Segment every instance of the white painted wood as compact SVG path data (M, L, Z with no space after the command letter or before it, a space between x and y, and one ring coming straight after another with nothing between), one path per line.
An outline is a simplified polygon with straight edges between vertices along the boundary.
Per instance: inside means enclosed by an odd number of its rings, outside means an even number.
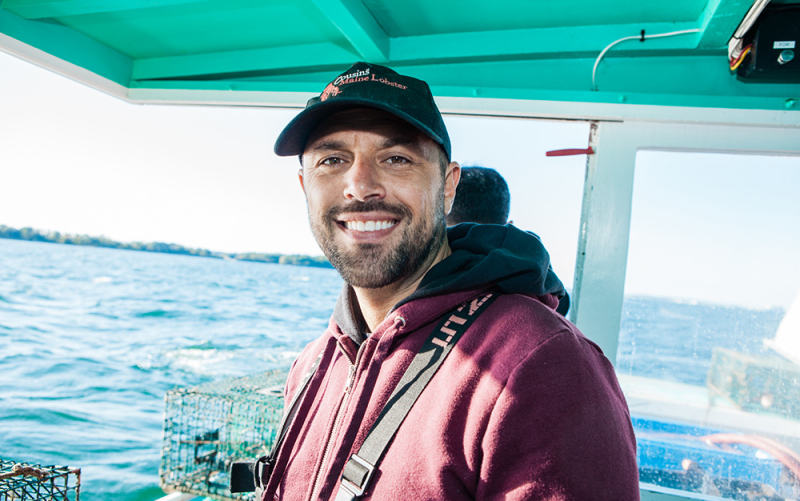
M570 318L585 335L597 343L611 362L615 364L625 280L634 168L636 152L635 144L631 144L628 137L628 125L620 122L602 122L597 125L595 154L589 156L580 227L579 244L579 258L576 265L573 293L575 305Z
M175 492L160 498L155 501L187 501L198 500L203 499L203 497L195 496L197 495Z
M127 91L126 101L136 104L181 105L235 106L302 109L310 98L317 96L319 94L307 92L278 92L256 91L238 91L233 88L227 91L213 90L148 89L133 88Z
M596 121L618 121L633 120L663 123L668 122L703 124L732 124L800 128L800 103L797 109L787 110L749 110L638 105L630 105L614 103L591 103L481 98L437 97L436 101L442 113L456 115ZM313 92L282 92L237 90L235 82L229 90L134 89L128 91L128 100L141 104L171 104L228 105L262 107L303 108L307 100L317 94Z
M795 108L784 110L753 110L714 108L703 108L606 103L547 101L482 98L437 97L436 102L443 113L470 115L600 121L619 121L632 120L661 123L666 122L731 125L731 124L786 127L800 127L800 102Z
M33 64L120 99L127 100L127 88L117 83L100 76L79 66L73 64L56 57L4 34L0 33L0 51L4 52Z

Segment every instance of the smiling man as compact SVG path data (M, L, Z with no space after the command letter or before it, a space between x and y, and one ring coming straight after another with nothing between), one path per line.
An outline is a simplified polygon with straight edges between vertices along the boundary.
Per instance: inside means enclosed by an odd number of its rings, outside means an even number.
M370 499L381 500L638 500L635 442L627 407L610 364L597 347L554 311L565 288L549 268L549 256L537 238L510 226L461 224L447 232L444 219L453 202L460 174L460 165L451 161L451 146L444 123L426 83L377 65L358 63L334 80L286 127L274 146L277 154L301 156L300 182L307 200L310 225L320 246L346 282L326 332L303 351L291 370L286 389L286 419L273 454L260 460L256 478L264 500Z
M393 305L412 293L428 269L448 255L442 202L451 206L460 172L458 164L449 162L442 148L409 123L387 112L370 108L358 107L336 113L321 122L309 137L302 156L303 164L299 177L307 198L311 228L323 251L348 284L354 288L367 325L371 330L382 321Z

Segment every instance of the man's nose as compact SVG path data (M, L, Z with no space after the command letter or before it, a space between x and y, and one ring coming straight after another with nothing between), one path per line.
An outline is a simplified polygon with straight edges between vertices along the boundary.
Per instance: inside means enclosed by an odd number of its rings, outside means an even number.
M372 198L383 199L386 194L385 189L380 179L378 168L372 160L364 158L356 158L352 165L348 170L348 178L344 193L345 199L352 200L365 201Z

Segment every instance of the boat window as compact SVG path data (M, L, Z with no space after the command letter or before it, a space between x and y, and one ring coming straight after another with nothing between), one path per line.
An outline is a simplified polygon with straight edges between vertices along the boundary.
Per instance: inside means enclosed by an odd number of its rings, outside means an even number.
M572 289L580 223L581 207L586 166L586 155L547 157L546 151L571 148L585 148L588 143L589 122L477 117L446 115L445 119L452 142L453 160L464 166L481 166L494 168L503 175L509 186L511 197L510 218L518 228L538 234L550 254L553 268L568 290Z
M624 304L616 368L628 400L637 436L641 483L728 499L796 499L800 494L800 261L800 202L800 157L644 151L637 154Z

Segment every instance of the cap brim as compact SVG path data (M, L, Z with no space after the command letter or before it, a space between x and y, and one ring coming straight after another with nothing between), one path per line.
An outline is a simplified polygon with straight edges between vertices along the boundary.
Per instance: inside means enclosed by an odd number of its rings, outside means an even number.
M409 115L390 106L367 99L353 98L341 98L328 99L312 105L301 112L286 126L277 139L273 151L280 156L287 156L302 155L309 137L319 124L332 115L346 109L357 107L368 107L382 110L392 114L411 124L440 145L444 145L443 139L429 128Z

